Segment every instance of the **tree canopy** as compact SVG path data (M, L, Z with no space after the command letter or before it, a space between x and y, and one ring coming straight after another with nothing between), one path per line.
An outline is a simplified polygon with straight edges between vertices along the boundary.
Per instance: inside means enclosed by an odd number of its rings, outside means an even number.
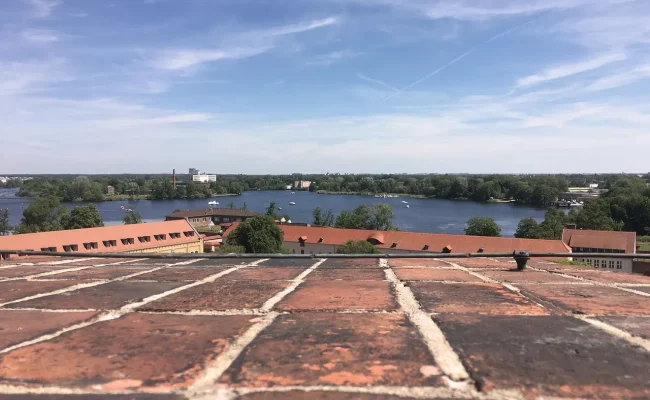
M338 228L374 230L396 230L397 228L392 222L395 216L389 204L377 204L372 207L361 205L357 207L352 211L343 211L336 219L334 226Z
M465 234L473 236L485 236L500 237L501 229L498 225L493 218L483 217L473 217L468 220L467 225L465 229Z
M235 246L243 246L247 253L280 253L282 250L283 236L283 232L275 223L274 218L268 215L257 215L242 222L227 238L227 244Z
M64 229L63 223L68 218L69 214L68 209L60 204L60 200L57 197L51 196L44 198L38 198L25 209L20 223L15 230L16 233L33 233L40 232L55 231Z
M324 213L319 206L313 212L313 226L327 226L329 227L334 225L335 219L331 209Z
M538 232L537 232L539 224L534 218L523 218L518 224L517 230L514 236L517 238L532 239L537 238Z
M5 235L11 230L11 227L9 223L9 216L8 209L0 209L0 236Z
M365 240L350 240L338 247L336 251L339 254L377 254L381 252L373 245L369 242Z
M127 210L123 218L123 222L125 225L132 224L137 224L142 223L142 219L141 215L136 209L131 206L128 206Z
M64 229L74 229L100 227L104 226L103 219L95 204L90 204L83 206L77 206L72 209L69 216L62 222Z

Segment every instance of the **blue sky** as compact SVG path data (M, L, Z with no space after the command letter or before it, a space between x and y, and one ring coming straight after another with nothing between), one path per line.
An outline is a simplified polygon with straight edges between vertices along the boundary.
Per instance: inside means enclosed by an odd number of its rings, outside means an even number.
M380 172L646 172L650 133L650 2L644 0L109 0L1 0L0 13L0 173L80 173L165 172L190 166L217 173Z

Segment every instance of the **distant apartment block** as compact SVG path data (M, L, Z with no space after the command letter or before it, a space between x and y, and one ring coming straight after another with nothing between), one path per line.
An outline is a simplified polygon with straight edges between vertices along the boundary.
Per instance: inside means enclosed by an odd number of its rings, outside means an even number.
M24 250L75 253L75 252L110 253L203 253L203 240L191 225L185 220L173 221L111 226L92 228L0 236L0 249L7 250ZM5 259L9 255L0 255Z
M636 232L603 231L568 229L564 229L562 239L564 243L571 247L573 252L606 253L634 254L636 251ZM627 259L605 258L591 257L575 257L574 261L585 262L595 268L613 270L611 271L633 273L633 259Z
M192 175L196 175L200 174L200 171L198 169L194 168L189 168L189 174Z
M193 182L202 183L207 183L216 182L217 178L218 177L214 174L197 174L192 176L192 178Z
M258 215L258 213L249 210L245 210L222 208L213 208L209 209L202 209L177 211L165 217L167 221L182 220L186 219L194 226L204 226L219 225L223 223L241 222L251 217Z
M115 193L115 189L114 187L109 185L108 187L107 185L107 195L114 195Z
M309 190L309 189L311 185L311 181L299 180L300 181L295 181L293 187L294 190Z

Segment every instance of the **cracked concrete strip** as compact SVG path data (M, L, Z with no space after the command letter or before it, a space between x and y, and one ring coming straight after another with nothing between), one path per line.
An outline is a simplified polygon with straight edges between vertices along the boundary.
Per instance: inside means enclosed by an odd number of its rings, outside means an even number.
M397 294L397 301L406 314L409 320L415 325L438 365L444 373L454 381L464 381L469 383L471 377L464 367L460 359L451 346L440 329L429 315L422 310L412 291L402 283L388 266L386 260L380 260L380 266L385 267L384 271L387 279L392 285Z
M26 276L20 277L4 278L0 278L0 282L14 281L19 280L32 280L37 278L51 276L63 273L80 271L95 268L118 265L144 260L145 259L136 259L132 260L122 261L119 262L103 264L88 266L80 266L63 269L54 271L44 272L37 274Z

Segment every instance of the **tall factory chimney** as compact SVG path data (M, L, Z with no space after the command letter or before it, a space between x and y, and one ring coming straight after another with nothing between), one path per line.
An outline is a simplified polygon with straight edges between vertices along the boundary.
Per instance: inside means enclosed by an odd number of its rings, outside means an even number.
M173 189L176 189L176 171L177 170L173 169Z

